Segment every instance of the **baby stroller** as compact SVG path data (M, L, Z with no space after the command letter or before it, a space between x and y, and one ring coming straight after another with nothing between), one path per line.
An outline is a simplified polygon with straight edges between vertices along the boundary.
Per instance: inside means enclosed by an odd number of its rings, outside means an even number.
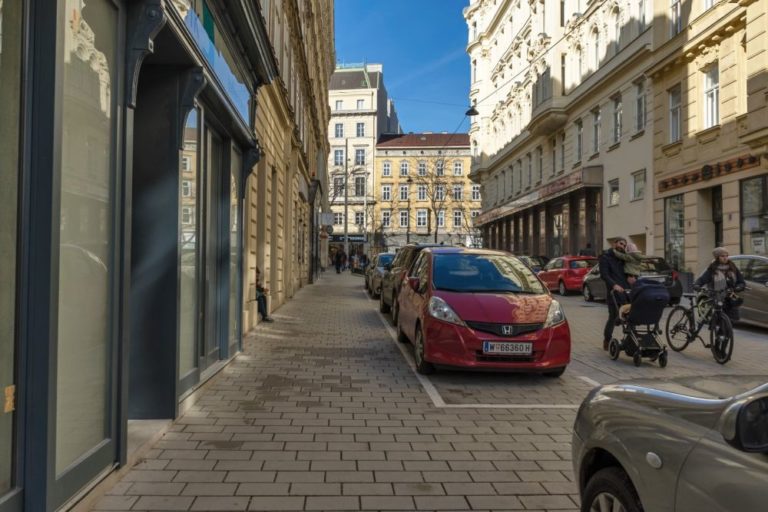
M658 362L661 368L667 367L668 356L666 346L661 344L658 337L660 333L659 325L664 309L669 302L669 295L665 286L655 281L640 278L631 290L622 294L611 293L611 300L614 300L618 311L623 333L623 340L611 339L608 350L612 360L616 360L622 351L632 358L635 366L640 366L643 358Z

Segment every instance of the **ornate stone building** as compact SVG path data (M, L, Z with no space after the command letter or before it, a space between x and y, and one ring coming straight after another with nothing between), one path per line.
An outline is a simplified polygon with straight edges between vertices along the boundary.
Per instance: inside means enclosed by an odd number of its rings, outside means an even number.
M471 64L470 101L478 110L469 132L473 153L472 179L482 185L482 213L476 220L488 246L526 254L545 254L551 257L575 252L589 244L599 250L615 235L629 236L643 251L653 251L650 189L645 187L646 176L652 166L651 121L646 114L649 84L643 73L651 62L651 3L641 0L631 2L570 0L472 0L464 12L469 29L468 52Z
M654 27L655 59L648 73L653 81L654 157L653 183L655 198L653 211L657 254L664 256L677 268L699 273L712 260L712 247L724 246L732 253L765 254L768 231L768 106L766 102L768 87L768 0L750 1L673 2L658 0L654 8L662 21Z
M480 213L480 186L469 181L470 155L469 136L465 133L426 133L384 134L378 140L375 159L376 205L372 227L374 235L375 251L392 250L409 242L442 243L457 245L480 246L479 231L474 228L472 220Z

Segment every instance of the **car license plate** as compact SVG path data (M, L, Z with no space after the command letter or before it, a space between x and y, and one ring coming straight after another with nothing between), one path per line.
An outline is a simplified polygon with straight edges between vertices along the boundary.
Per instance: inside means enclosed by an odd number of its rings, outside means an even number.
M532 355L532 343L520 342L501 342L483 341L483 354L497 354L520 355Z

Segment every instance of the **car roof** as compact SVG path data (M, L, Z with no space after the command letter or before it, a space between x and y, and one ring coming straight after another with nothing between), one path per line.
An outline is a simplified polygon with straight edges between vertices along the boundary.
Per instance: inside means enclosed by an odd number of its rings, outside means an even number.
M461 254L484 255L497 255L512 256L509 252L487 249L478 249L476 248L436 246L427 248L428 251L434 254Z

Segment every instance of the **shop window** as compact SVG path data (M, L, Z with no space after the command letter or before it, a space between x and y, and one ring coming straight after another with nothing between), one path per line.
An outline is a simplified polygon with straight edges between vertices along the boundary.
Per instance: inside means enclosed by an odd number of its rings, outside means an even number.
M766 246L768 231L768 176L765 175L741 181L741 231L742 235L741 248L743 253L764 255L768 253Z
M683 270L685 262L684 259L685 236L684 215L684 199L682 194L672 196L664 199L665 211L665 246L664 244L665 258L671 267L677 270Z

